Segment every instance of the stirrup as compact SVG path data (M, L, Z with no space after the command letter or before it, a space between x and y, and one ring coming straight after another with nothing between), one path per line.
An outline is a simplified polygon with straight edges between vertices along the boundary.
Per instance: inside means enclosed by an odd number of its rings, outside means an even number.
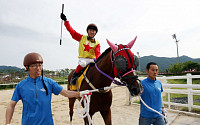
M75 85L76 83L76 81L78 77L77 76L73 78L72 77L70 83L71 85Z
M77 78L79 77L79 73L74 72L72 75L70 83L71 85L75 85L76 83Z

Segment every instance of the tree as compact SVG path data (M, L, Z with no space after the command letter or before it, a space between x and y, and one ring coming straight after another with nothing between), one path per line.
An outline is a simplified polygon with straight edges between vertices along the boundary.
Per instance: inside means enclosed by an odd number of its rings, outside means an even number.
M194 68L197 72L198 71L200 70L200 64L196 62L188 61L184 63L182 69L184 71L192 71Z
M182 67L181 69L182 65L181 67L182 63L176 63L174 64L169 66L169 68L167 69L169 73L171 73L180 74L182 71Z
M187 71L192 71L194 68L197 72L198 71L200 70L200 63L189 61L184 62L186 63L176 63L172 65L170 65L168 69L165 70L168 71L170 73L180 74L181 73Z

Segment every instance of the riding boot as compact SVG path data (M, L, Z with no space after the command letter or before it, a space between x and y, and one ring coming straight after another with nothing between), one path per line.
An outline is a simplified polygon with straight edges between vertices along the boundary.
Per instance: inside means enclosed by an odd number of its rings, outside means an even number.
M75 85L76 83L76 81L78 77L79 73L74 72L71 79L70 83L71 85Z

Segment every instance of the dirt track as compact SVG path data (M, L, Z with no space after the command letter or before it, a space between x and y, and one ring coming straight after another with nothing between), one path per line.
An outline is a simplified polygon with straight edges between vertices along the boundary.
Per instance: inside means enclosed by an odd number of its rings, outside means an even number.
M126 99L125 101L126 95L126 88L124 87L118 87L114 89L113 90L113 103L111 108L112 112L112 121L113 125L138 125L139 111L140 106L138 105L125 105L126 103ZM70 124L69 119L68 110L69 112L68 104L68 100L67 98L60 95L58 96L54 96L53 94L52 99L52 111L55 125L64 125L62 124L70 125L68 124L75 125L83 125L83 120L77 116L76 112L77 112L76 106L77 106L78 101L76 101L74 112L73 122L71 123ZM199 125L200 121L200 117L195 117L184 115L177 113L168 111L168 118L169 122L168 125ZM5 111L8 104L11 98L14 89L10 90L4 90L0 91L1 98L0 99L0 112L1 110L0 117L0 124L3 125L5 124ZM21 124L22 104L20 100L15 108L15 112L12 121L11 125L19 125ZM103 125L104 123L102 118L99 113L96 113L93 117L93 123L96 125ZM63 87L66 88L66 86Z

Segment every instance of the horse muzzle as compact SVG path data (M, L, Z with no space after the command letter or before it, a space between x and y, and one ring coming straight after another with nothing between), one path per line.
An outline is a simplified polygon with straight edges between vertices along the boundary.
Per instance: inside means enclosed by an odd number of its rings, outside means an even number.
M138 96L142 94L143 90L143 85L142 87L140 80L136 77L138 76L129 76L131 77L126 78L128 77L122 79L128 79L130 80L127 80L126 85L132 97L133 96ZM133 79L129 79L130 78L134 78Z

